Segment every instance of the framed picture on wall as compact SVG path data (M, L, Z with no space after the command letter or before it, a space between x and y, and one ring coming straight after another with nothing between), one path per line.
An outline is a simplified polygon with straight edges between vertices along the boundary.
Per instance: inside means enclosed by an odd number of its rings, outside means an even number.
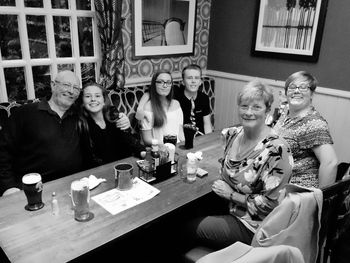
M259 0L257 6L257 12L255 33L253 37L252 54L256 56L261 56L299 60L314 62L318 60L326 14L327 10L328 0Z
M135 59L158 57L166 57L182 55L193 55L194 51L195 21L196 23L196 4L197 0L132 0L133 8L133 54Z

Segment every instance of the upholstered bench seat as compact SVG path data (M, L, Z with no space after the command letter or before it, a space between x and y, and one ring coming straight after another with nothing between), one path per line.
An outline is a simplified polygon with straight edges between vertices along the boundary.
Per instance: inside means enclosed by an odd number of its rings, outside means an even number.
M129 117L131 124L133 132L137 132L137 121L135 118L135 114L140 100L143 94L148 90L150 85L148 84L146 85L134 86L126 87L122 89L118 90L113 90L109 91L109 96L113 104L117 107L119 111L125 113ZM17 107L27 103L31 103L35 101L39 101L39 98L34 100L16 101L0 103L0 131L6 123L12 111ZM214 128L214 108L215 98L214 94L215 88L215 82L213 78L209 77L203 77L203 84L200 88L203 92L209 96L210 100L210 105L212 113L211 116L211 120ZM174 88L179 90L181 81L174 81ZM41 97L50 97L50 94L41 94Z

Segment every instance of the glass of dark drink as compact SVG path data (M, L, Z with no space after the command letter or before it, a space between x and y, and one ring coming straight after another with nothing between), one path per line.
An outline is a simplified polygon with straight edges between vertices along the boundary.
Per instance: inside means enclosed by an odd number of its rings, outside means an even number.
M169 134L165 135L163 137L163 141L164 145L166 143L170 143L176 146L177 140L177 135Z
M133 184L133 177L134 179L133 171L133 167L131 164L127 163L120 163L116 165L115 165L114 169L115 173L115 185L118 190L128 190L132 188Z
M29 211L33 211L38 210L44 207L44 203L42 201L42 194L43 186L42 182L41 175L37 173L31 173L24 175L22 178L22 186L25 194L27 198L28 203L25 207L25 209Z
M114 105L110 107L108 111L106 116L108 121L111 122L116 122L119 118L119 112L116 106L114 106Z
M194 137L196 133L196 129L191 128L193 127L188 127L184 126L184 130L185 144L185 148L188 149L192 149L193 147L193 145Z

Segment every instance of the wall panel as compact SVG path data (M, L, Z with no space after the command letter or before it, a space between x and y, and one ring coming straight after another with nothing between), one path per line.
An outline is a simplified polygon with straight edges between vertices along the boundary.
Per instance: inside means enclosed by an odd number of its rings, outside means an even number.
M328 122L332 136L334 141L334 145L339 161L350 162L350 141L349 137L350 125L350 116L349 112L350 106L350 92L319 87L316 91L313 101L315 107L323 116ZM215 129L218 130L232 125L238 122L237 109L237 95L241 87L249 81L254 79L254 77L221 72L208 70L205 75L215 77L215 94L216 98L215 111ZM283 89L284 82L270 79L260 79L272 87L274 92L275 100L273 107L275 107L278 101L278 92Z

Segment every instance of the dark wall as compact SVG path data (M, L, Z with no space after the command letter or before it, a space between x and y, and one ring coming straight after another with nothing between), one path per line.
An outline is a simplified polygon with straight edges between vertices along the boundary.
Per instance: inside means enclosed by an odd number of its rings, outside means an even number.
M255 57L251 56L251 48L255 24L256 6L259 1L255 0L213 0L211 8L210 33L208 59L208 69L231 73L260 77L279 80L285 80L291 73L301 70L305 70L315 75L318 80L320 86L330 88L350 91L350 7L350 0L329 0L324 30L318 62L314 63L267 58Z

